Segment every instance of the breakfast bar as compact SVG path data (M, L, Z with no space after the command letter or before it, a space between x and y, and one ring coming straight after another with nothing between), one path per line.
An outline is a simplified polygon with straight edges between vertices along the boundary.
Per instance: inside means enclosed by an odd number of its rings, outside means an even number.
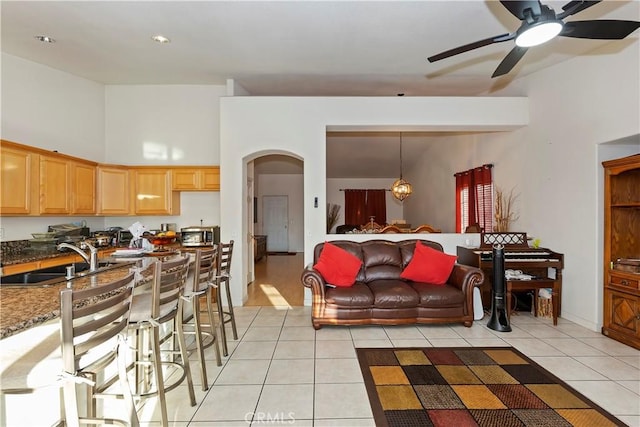
M62 279L58 283L42 286L37 284L23 285L0 285L0 339L5 338L53 319L60 316L60 302L59 298L60 290L68 286L73 286L77 290L97 284L98 279L106 281L119 279L127 274L133 263L128 263L116 264L94 274L90 274L69 280Z

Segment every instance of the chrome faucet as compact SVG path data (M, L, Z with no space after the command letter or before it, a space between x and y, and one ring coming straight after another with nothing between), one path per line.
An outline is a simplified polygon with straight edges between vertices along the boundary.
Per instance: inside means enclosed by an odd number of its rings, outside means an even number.
M64 242L57 245L57 249L60 250L64 248L68 248L73 250L79 254L90 266L90 271L96 271L98 264L98 250L86 241L81 243L86 246L90 251L90 255L78 247L74 245Z

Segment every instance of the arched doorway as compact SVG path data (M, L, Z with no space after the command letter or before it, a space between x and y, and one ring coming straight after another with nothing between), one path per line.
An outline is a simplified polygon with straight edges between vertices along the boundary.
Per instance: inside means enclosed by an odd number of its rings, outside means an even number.
M247 188L246 219L251 241L247 246L248 271L247 284L247 299L244 305L297 306L303 305L304 295L303 289L299 282L299 277L304 261L304 163L292 153L276 152L259 153L247 162ZM259 249L259 243L265 246Z

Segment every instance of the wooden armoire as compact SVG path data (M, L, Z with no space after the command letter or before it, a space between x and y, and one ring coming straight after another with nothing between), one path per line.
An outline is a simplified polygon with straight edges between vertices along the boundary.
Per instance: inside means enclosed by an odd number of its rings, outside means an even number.
M602 334L634 347L640 349L640 154L603 162L604 172L604 306Z

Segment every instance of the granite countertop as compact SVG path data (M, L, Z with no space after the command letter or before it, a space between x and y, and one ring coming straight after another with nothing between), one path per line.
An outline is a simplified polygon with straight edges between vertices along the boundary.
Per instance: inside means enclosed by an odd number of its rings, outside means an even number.
M26 248L18 253L3 253L0 265L5 266L25 263L67 256L77 254L72 251L58 251L53 245L51 248L41 249L36 249ZM111 252L118 248L114 247L107 247L103 248L98 248L99 252L99 256L107 252Z
M36 284L16 286L4 285L0 287L0 339L5 338L59 317L60 313L60 291L66 287L69 282L74 289L81 289L91 286L95 286L103 282L116 280L128 274L134 263L127 263L117 264L101 271L75 278L69 281L63 280L57 283L43 286ZM149 259L146 264L154 261L157 259Z

